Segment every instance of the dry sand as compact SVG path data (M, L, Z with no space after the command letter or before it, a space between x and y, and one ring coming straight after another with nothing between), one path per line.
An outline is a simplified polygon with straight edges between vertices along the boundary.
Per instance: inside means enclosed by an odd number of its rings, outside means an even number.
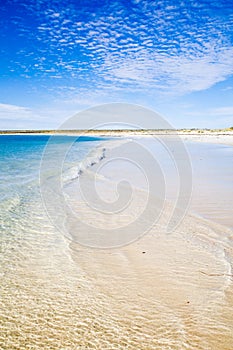
M184 140L199 142L204 142L218 144L224 144L233 146L233 133L229 134L220 134L216 133L212 134L206 134L208 133L204 134L195 134L189 135L181 134L180 137Z

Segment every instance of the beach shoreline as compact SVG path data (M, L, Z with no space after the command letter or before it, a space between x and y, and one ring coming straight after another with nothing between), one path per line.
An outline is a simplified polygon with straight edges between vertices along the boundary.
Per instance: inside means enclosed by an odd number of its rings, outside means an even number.
M55 349L54 343L60 348L117 349L182 349L216 349L229 350L233 340L232 306L233 302L232 279L232 231L225 226L203 218L188 212L180 224L170 235L166 229L173 207L169 202L164 206L162 215L150 230L130 243L116 248L96 249L80 244L78 225L73 228L78 233L68 236L64 235L50 223L48 217L41 207L41 198L37 194L31 201L32 193L30 188L28 201L24 200L13 208L4 206L10 219L16 224L16 231L21 233L5 245L5 250L2 256L2 283L0 287L2 298L0 312L0 324L3 331L0 337L0 343L4 349L12 349L17 342L19 350L35 345L35 349L44 348ZM76 177L64 190L68 204L83 220L96 228L105 228L118 227L126 223L128 217L131 221L130 213L123 213L122 221L116 220L116 214L111 220L109 215L98 217L81 201L78 192ZM111 157L109 145L124 141L118 134L110 136L106 133L101 135L110 139L107 143L102 142L92 150L81 176L88 189L93 181L90 169ZM136 189L135 205L131 209L132 216L140 214L147 199L144 192ZM98 192L106 195L114 190L112 177L107 183L104 178L98 178L95 184L100 186ZM153 135L133 135L125 132L127 141L134 140L150 141ZM19 220L14 221L12 210ZM187 135L187 139L192 141L193 135ZM175 136L162 134L161 138ZM5 239L11 239L11 235L4 235ZM208 137L201 135L202 139L208 141ZM97 133L88 136L101 136ZM112 170L114 176L119 174ZM139 159L143 157L139 152ZM201 136L194 135L196 139Z
M73 136L78 137L82 136L99 137L105 137L118 138L125 137L123 138L138 137L171 137L175 136L180 137L183 141L202 142L231 145L233 146L233 131L230 127L229 129L206 130L207 129L189 129L167 130L14 130L0 131L0 135L28 135L65 136Z

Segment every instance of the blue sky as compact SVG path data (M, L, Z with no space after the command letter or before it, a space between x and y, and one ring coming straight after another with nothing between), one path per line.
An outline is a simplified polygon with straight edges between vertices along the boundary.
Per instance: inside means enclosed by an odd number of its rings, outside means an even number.
M163 0L154 1L144 0L125 0L119 1L97 0L6 0L1 2L0 13L1 28L0 37L1 44L0 87L0 111L1 129L34 128L55 128L70 116L79 111L102 103L117 102L136 103L153 109L161 114L176 128L187 127L202 127L213 128L233 126L233 0L185 0L181 1Z

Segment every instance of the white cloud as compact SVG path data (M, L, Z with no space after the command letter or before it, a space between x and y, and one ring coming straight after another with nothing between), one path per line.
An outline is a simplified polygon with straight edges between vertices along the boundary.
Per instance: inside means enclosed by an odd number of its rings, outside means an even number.
M15 105L7 104L0 103L0 113L1 115L6 114L10 114L19 113L23 114L24 113L25 115L31 112L31 110L29 108Z
M192 1L188 5L184 2L172 6L166 1L133 0L130 9L119 2L112 2L104 4L104 11L91 13L89 8L84 6L80 7L80 13L72 6L52 7L52 3L48 3L48 9L44 11L44 2L38 2L42 10L38 12L37 40L42 43L41 48L34 54L32 67L25 69L27 74L46 78L63 77L72 83L76 79L79 83L77 91L85 86L90 90L100 86L106 90L111 83L111 91L135 90L144 93L183 94L195 91L202 91L226 79L233 74L233 49L229 39L229 34L232 30L232 23L227 21L227 17L216 15L208 15L209 4ZM19 58L23 57L18 66L23 67L24 58L27 52L19 52ZM43 60L39 57L45 55L45 50L47 57ZM22 25L21 30L28 32ZM14 62L14 68L19 63Z
M42 120L46 119L48 115L47 113L47 109L45 110L35 110L27 107L0 103L0 120L4 120L7 119L11 121L23 120L25 121L27 120L32 121L35 119Z
M57 102L57 106L47 106L36 110L21 106L0 103L0 129L3 130L11 129L15 130L20 129L31 129L36 128L40 129L49 128L57 128L64 120L64 118L67 118L75 113L77 109L72 106L68 106L67 104Z
M32 111L29 108L15 105L7 104L0 103L0 126L1 130L12 129L20 129L20 128L24 129L28 123L30 124L34 119L34 115Z

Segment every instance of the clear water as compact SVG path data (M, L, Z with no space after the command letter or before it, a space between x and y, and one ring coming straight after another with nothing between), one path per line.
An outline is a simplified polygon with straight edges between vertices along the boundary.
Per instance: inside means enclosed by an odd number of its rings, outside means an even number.
M39 173L42 155L49 138L48 136L0 136L0 203L1 217L0 240L0 349L192 349L231 349L233 338L232 307L233 303L231 261L228 256L232 250L231 232L228 239L223 234L233 226L231 215L232 202L233 148L228 146L186 143L192 161L194 186L191 209L212 220L225 225L221 227L188 218L181 229L189 234L185 237L179 232L165 239L162 232L154 232L128 247L117 250L91 250L74 244L61 235L51 223L47 215L41 199L39 181ZM77 175L79 165L103 139L93 138L82 138L75 142L67 155L63 166L65 183ZM162 163L167 176L168 191L167 198L172 199L175 194L174 187L176 170L158 145L150 144L150 149ZM54 153L70 141L70 137L58 136L54 139ZM113 166L111 174L107 174L112 181L119 174Z
M22 191L31 184L38 185L41 158L50 137L45 135L33 136L28 135L24 136L18 135L2 135L0 138L0 186L1 200L10 196L12 197L15 195L20 196L20 192ZM97 138L85 137L56 136L53 137L54 151L54 155L55 155L59 147L63 147L66 143L68 144L73 143L64 164L64 169L66 169L77 163L83 159L94 145L101 141Z

